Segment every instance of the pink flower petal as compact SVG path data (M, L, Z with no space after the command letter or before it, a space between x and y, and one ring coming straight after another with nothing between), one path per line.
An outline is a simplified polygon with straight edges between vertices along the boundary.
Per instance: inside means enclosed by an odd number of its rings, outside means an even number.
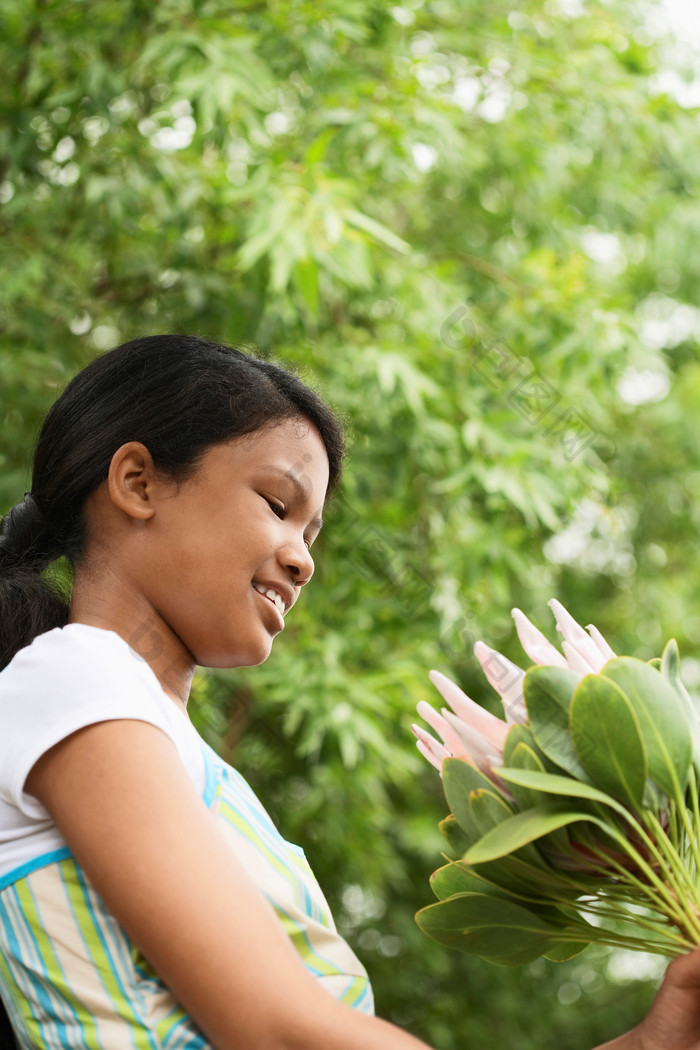
M589 624L587 629L592 639L606 660L614 658L616 655L610 646L595 625Z
M525 652L536 664L562 667L566 667L566 661L561 654L519 609L515 608L511 610L520 642Z
M529 718L524 699L520 701L514 701L504 705L507 728L515 724L526 724Z
M429 678L455 713L463 722L472 727L493 743L496 748L502 748L508 731L507 724L471 700L454 682L438 671L432 669L429 673Z
M432 750L435 755L441 758L450 757L451 754L444 746L421 727L416 724L412 724L411 729L416 737Z
M575 646L565 640L562 643L562 648L567 660L567 665L570 670L582 676L595 673L595 669L586 661Z
M491 770L494 765L501 765L503 760L503 753L501 748L496 748L492 742L472 727L468 725L447 709L443 709L442 713L461 741L465 752L474 764L481 766L485 765Z
M454 732L442 716L436 711L426 701L420 701L417 706L417 712L435 731L441 738L444 744L454 757L461 757L464 753L464 748L459 737Z
M566 640L578 653L593 672L597 672L605 662L598 647L588 634L573 618L558 600L552 599L548 603L554 614L557 624L557 628Z
M479 640L474 647L474 652L490 684L499 694L503 704L507 723L511 723L518 720L523 703L522 685L524 677L524 672L504 656L489 647Z
M431 751L421 740L417 740L416 745L419 751L438 771L442 776L442 761L436 758Z
M463 758L478 769L493 782L506 797L513 799L508 787L494 772L494 767L500 767L503 762L503 754L502 749L495 749L490 741L477 731L467 725L453 713L443 708L443 715L461 739L466 752Z
M442 763L446 757L451 757L451 753L428 733L416 724L412 724L411 728L417 739L417 744L421 752L440 772L442 768Z

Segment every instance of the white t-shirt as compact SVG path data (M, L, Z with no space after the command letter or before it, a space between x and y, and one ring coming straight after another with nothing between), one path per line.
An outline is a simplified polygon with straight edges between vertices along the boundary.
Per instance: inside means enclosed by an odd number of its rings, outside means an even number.
M127 1046L168 1046L169 1050L212 1050L208 1041L136 949L92 887L44 807L23 790L28 773L44 752L81 727L105 720L131 718L154 724L171 738L196 789L240 863L272 906L307 970L332 996L369 1015L374 1011L371 988L364 967L338 933L326 901L300 848L284 839L242 776L214 753L200 737L186 715L164 691L149 665L116 633L79 623L41 634L0 673L0 959L0 994L21 1044L57 1050L75 1046L120 1050Z
M114 631L76 623L41 634L27 647L19 651L0 675L0 877L40 856L65 846L65 840L43 806L23 790L26 778L35 763L51 747L84 726L103 721L128 718L148 722L160 728L173 741L199 795L204 791L205 769L201 740L190 720L165 693L150 666Z

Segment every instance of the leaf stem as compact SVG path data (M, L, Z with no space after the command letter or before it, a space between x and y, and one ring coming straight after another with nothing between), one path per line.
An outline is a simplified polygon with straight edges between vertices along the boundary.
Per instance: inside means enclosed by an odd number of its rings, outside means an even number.
M620 947L632 950L641 950L664 955L672 958L681 953L662 942L651 941L635 937L627 937L599 927L591 927L588 934L578 934L574 931L562 930L548 936L550 940L565 943L593 943L606 944L613 947Z
M695 946L674 927L670 927L668 923L655 921L648 917L631 912L623 907L607 907L605 901L600 900L587 903L579 903L578 907L582 912L608 919L632 924L644 928L666 940L677 944L685 950Z
M677 899L685 904L682 927L695 934L696 944L700 944L700 901L698 897L696 881L692 877L689 867L684 864L676 849L674 848L660 822L654 813L650 812L646 816L647 821L656 831L657 841L666 858L673 875L669 880L671 884L671 891Z
M621 832L611 828L610 833L616 840L641 871L647 875L647 883L643 882L625 867L597 847L592 847L595 854L602 858L606 866L612 867L619 872L625 882L630 883L640 888L645 897L653 901L658 912L670 919L683 931L683 916L678 898L671 893L666 885L649 866L644 859Z
M675 890L679 888L673 877L672 867L674 862L670 861L668 855L664 856L644 826L629 813L628 821L634 828L651 854L666 873L673 888L673 892L664 880L660 878L646 860L623 833L610 826L608 832L618 842L622 849L647 877L649 888L653 883L657 888L661 899L665 900L667 906L659 908L682 930L687 928L687 914L683 911L679 897ZM680 861L677 851L674 850L674 860ZM697 934L700 930L695 929L691 931ZM695 891L693 886L693 897L695 897ZM693 921L692 926L697 925Z

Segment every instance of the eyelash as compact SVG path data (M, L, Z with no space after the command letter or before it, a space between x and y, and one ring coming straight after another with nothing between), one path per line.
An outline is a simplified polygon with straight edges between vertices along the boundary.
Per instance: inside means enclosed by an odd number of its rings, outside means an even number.
M285 520L287 512L285 507L266 497L263 497L277 517L281 520ZM309 551L310 550L311 544L305 539L305 545Z
M286 510L284 506L266 498L266 501L272 510L280 520L284 520L286 516Z

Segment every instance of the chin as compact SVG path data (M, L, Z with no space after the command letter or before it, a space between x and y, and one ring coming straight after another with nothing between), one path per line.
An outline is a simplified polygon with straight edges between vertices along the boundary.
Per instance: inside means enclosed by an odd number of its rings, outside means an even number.
M263 642L245 649L239 649L235 651L208 651L201 654L202 658L196 657L196 661L199 666L217 669L229 669L239 667L249 667L256 666L264 662L269 656L273 645L270 639L267 643Z

